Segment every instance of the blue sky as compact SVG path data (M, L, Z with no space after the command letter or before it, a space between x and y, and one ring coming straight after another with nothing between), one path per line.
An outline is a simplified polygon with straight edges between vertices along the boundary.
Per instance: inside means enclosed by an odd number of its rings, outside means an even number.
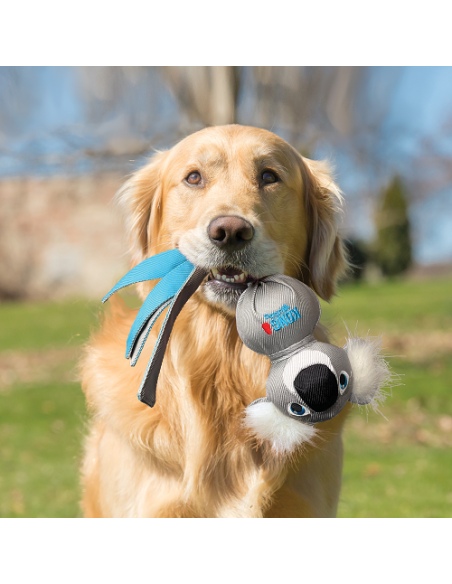
M429 138L442 153L450 157L452 166L452 67L404 67L392 95L390 104L381 133L384 139L382 146L383 151L381 180L383 184L395 171L407 176L419 166L414 157L423 153L423 141ZM414 254L417 261L423 264L452 261L452 185L435 193L429 193L425 199L411 205L410 212L412 227ZM372 216L374 209L369 201L359 201L358 192L366 188L369 177L353 164L351 160L336 153L336 161L338 181L345 193L348 201L347 225L360 237L370 240L375 232ZM378 90L388 72L387 66L373 69L369 86L369 107L380 98Z
M7 116L0 105L0 175L16 175L30 172L48 174L58 171L60 156L72 154L78 143L84 147L97 143L108 131L108 118L97 124L92 120L87 124L87 113L84 102L80 98L77 70L65 67L42 67L38 68L21 68L20 77L23 81L19 92L11 81L6 69L0 68L0 103L8 104ZM363 112L371 114L383 98L387 81L396 73L398 81L392 91L388 109L378 133L382 156L382 171L376 180L383 184L395 170L409 175L413 167L413 157L422 152L424 138L431 138L438 149L452 158L452 67L410 67L397 70L385 67L372 68ZM452 260L452 188L449 187L411 206L415 259L421 263ZM369 188L369 177L359 169L345 152L331 150L326 144L319 148L319 154L327 153L336 162L338 180L345 193L348 204L347 227L368 240L374 234L372 201L364 201L359 195L362 188ZM155 134L163 131L168 123L177 124L178 114L177 103L161 82L159 90L150 97L156 116L150 131ZM43 163L31 168L29 160L25 163L25 156L46 154ZM79 165L78 170L89 169L88 161ZM63 137L69 128L70 143ZM32 104L25 108L27 100Z
M452 67L414 67L404 69L403 79L395 95L390 114L392 123L397 123L409 129L403 138L407 152L412 149L416 151L422 138L443 135L440 145L442 151L449 154L452 163ZM418 261L422 263L452 260L452 186L413 206L411 210L414 231L417 236L415 240L415 254ZM449 129L445 129L448 123Z

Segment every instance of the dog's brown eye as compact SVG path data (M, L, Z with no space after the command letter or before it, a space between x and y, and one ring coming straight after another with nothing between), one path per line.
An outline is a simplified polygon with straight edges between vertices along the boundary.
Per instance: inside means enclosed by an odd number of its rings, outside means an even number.
M262 182L265 184L271 184L277 182L278 178L276 174L272 171L268 170L264 170L262 174Z
M191 185L196 185L200 183L201 181L201 176L199 172L195 171L189 174L186 179L187 183L188 183Z

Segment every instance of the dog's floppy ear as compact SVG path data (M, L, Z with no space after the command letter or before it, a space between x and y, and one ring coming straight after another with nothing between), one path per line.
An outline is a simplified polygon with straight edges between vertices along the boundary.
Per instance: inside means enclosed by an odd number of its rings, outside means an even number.
M150 245L153 238L157 237L161 213L161 200L162 190L161 185L162 167L169 152L159 152L154 155L149 164L136 172L132 176L117 193L118 202L125 212L126 218L126 223L132 255L132 263L137 264L147 257L150 250Z
M304 281L312 287L319 296L325 300L329 300L335 292L336 284L338 280L346 271L348 264L341 238L338 233L338 219L342 203L342 198L340 190L333 180L329 166L326 162L302 158L302 168L310 236L308 254L306 259L307 267L303 271Z

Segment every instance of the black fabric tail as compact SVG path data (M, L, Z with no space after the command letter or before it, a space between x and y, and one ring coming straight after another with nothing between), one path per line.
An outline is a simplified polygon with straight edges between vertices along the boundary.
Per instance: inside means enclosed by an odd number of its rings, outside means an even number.
M205 269L196 267L190 275L175 297L173 302L170 306L161 329L138 394L139 400L151 407L155 406L156 398L156 389L159 375L167 345L175 322L178 315L188 300L196 291L208 273Z

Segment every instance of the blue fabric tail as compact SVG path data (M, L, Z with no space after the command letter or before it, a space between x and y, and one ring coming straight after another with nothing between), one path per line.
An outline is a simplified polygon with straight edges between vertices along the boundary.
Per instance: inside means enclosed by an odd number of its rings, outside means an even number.
M128 272L111 290L101 301L106 302L112 294L127 286L149 280L160 279L160 281L151 291L137 314L128 336L126 348L126 358L130 359L131 366L135 366L153 326L163 310L168 309L138 394L139 400L152 407L155 403L157 382L165 351L173 325L177 316L187 301L200 285L207 274L206 270L194 266L178 250L174 249L156 255L143 261Z
M181 288L195 267L186 259L185 262L179 265L164 276L149 294L139 311L132 326L128 337L126 351L126 358L130 358L135 342L145 325L156 311L168 300L173 298Z
M110 291L102 300L102 303L106 302L114 293L121 289L130 285L149 280L158 279L162 278L179 265L187 261L186 257L177 249L173 249L153 256L143 261L128 272Z

